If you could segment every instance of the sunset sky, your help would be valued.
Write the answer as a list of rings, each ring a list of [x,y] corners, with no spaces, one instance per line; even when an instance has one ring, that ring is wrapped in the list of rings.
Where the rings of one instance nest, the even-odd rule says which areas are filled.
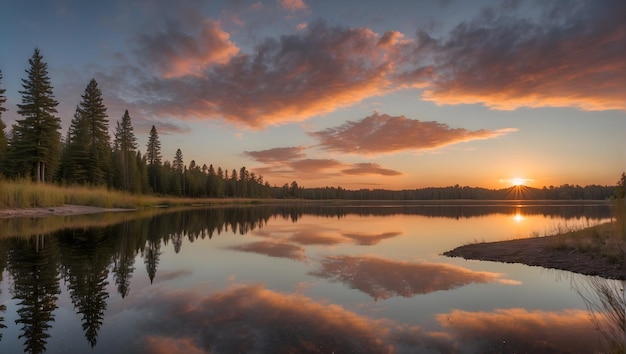
[[[74,110],[91,78],[95,78],[103,92],[111,129],[128,108],[142,154],[151,125],[155,125],[161,140],[164,159],[173,160],[177,148],[182,150],[185,163],[210,164],[230,171],[243,166],[276,186],[296,180],[303,187],[340,186],[353,189],[366,188],[405,189],[458,184],[500,189],[518,183],[536,187],[566,184],[615,184],[626,165],[626,2],[622,0],[582,1],[419,1],[405,0],[375,1],[277,0],[253,1],[152,1],[4,0],[0,10],[0,68],[8,101],[1,119],[10,127],[18,118],[16,104],[20,102],[21,83],[35,47],[39,48],[49,71],[65,136]]]

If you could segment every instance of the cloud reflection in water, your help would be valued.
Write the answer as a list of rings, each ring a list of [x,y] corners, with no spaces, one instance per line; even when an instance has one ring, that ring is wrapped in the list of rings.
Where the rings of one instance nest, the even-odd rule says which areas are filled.
[[[304,254],[304,248],[302,247],[282,242],[260,241],[258,242],[248,243],[230,247],[230,249],[246,252],[250,252],[280,258],[287,258],[300,261],[303,261],[307,258]]]
[[[170,349],[175,351],[184,348],[186,353],[208,352],[223,353],[241,353],[245,352],[266,353],[391,353],[396,352],[389,340],[407,338],[410,333],[412,347],[432,348],[439,352],[452,352],[445,335],[432,335],[417,327],[408,328],[392,325],[389,321],[375,320],[358,315],[337,305],[321,304],[301,295],[285,294],[266,289],[259,285],[233,287],[229,290],[203,297],[187,293],[174,292],[151,298],[137,306],[150,312],[150,322],[146,323],[141,344],[145,352],[163,353]]]
[[[143,334],[139,339],[139,351],[143,353],[155,353],[184,352],[189,354],[202,353],[236,353],[240,352],[271,353],[413,353],[417,352],[460,353],[497,352],[544,353],[596,352],[601,348],[600,337],[589,318],[588,312],[580,310],[566,310],[558,312],[517,309],[497,309],[492,312],[473,312],[458,310],[436,315],[436,319],[442,327],[438,330],[428,331],[416,326],[365,317],[333,304],[322,304],[302,295],[282,293],[267,289],[260,285],[239,285],[217,293],[202,295],[197,292],[159,291],[137,303],[134,309],[145,320],[140,329]]]
[[[321,277],[342,282],[371,296],[376,299],[385,299],[395,296],[410,297],[416,294],[424,294],[441,290],[449,290],[473,283],[485,283],[496,282],[518,284],[514,281],[501,278],[501,274],[488,272],[478,272],[460,267],[442,263],[414,263],[402,261],[396,261],[370,256],[329,256],[321,260],[321,269],[310,274]]]

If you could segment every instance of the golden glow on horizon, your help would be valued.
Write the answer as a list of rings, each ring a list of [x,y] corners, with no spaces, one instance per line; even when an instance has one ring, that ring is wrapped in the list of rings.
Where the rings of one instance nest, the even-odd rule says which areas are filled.
[[[518,212],[519,213],[516,213],[513,217],[514,221],[518,223],[522,222],[525,218],[522,214]]]
[[[514,186],[519,186],[524,185],[527,181],[527,179],[518,177],[516,177],[511,179],[510,178],[510,183]]]

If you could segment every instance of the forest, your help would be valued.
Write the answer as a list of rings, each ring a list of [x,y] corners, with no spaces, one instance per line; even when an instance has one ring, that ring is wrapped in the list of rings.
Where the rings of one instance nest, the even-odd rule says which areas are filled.
[[[109,122],[101,91],[95,78],[88,83],[72,118],[66,136],[61,135],[61,120],[57,115],[57,105],[47,67],[37,47],[29,61],[26,78],[22,79],[21,103],[17,105],[17,112],[22,118],[15,121],[8,133],[1,118],[6,109],[6,90],[2,86],[2,73],[0,69],[0,178],[19,180],[26,179],[65,186],[81,185],[96,186],[139,194],[151,194],[206,198],[223,198],[227,197],[373,200],[427,200],[456,199],[497,200],[530,199],[574,200],[585,199],[601,200],[613,197],[617,187],[594,185],[583,186],[565,184],[540,189],[520,186],[496,190],[465,186],[433,187],[400,191],[380,189],[347,190],[341,187],[305,188],[294,182],[280,186],[272,186],[263,177],[242,167],[231,171],[194,161],[185,164],[182,151],[178,149],[172,161],[163,158],[157,127],[152,126],[144,154],[140,151],[128,109],[116,123],[112,138],[109,133]]]

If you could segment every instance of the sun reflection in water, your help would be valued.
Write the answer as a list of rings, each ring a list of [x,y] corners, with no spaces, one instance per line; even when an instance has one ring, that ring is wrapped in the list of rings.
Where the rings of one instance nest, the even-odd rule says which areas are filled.
[[[516,210],[512,217],[513,219],[516,223],[520,223],[525,220],[525,216],[521,213],[521,209],[520,208],[516,208]]]

